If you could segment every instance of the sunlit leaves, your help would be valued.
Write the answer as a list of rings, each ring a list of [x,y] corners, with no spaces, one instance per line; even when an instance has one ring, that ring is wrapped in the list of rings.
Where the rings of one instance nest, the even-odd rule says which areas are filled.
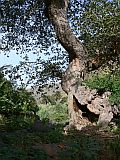
[[[96,90],[104,92],[106,91],[110,91],[111,93],[111,97],[110,95],[109,99],[112,104],[120,104],[120,77],[119,75],[107,74],[103,74],[99,75],[95,75],[86,82],[87,86],[88,86],[93,89],[98,89]]]
[[[22,85],[25,78],[24,75],[26,75],[27,84],[33,83],[37,83],[41,81],[40,85],[41,84],[46,83],[50,80],[55,80],[55,76],[60,77],[62,72],[64,71],[66,62],[68,62],[68,57],[66,53],[62,48],[57,40],[53,27],[45,15],[45,6],[43,1],[35,0],[21,0],[13,1],[1,0],[1,32],[4,33],[2,40],[1,47],[0,45],[2,51],[8,51],[12,49],[16,50],[16,54],[24,54],[23,62],[19,66],[19,71],[13,67],[10,74],[8,73],[10,79],[17,79],[21,80]],[[103,59],[104,56],[104,62],[107,62],[107,60],[119,61],[120,43],[120,1],[118,0],[113,1],[103,0],[71,0],[69,5],[68,14],[67,14],[70,25],[73,31],[76,35],[83,43],[87,49],[89,55],[94,57],[95,54],[100,54]],[[29,53],[38,54],[37,60],[34,59],[33,62],[29,61]],[[21,79],[21,75],[23,76]]]
[[[117,57],[117,61],[119,61],[120,43],[120,32],[119,34],[120,26],[120,4],[119,0],[113,1],[102,0],[102,1],[97,0],[95,1],[91,1],[87,0],[89,1],[83,1],[86,2],[86,5],[83,5],[83,13],[80,17],[80,22],[79,24],[81,33],[80,38],[84,43],[84,44],[87,48],[88,52],[90,56],[95,56],[93,55],[97,54],[101,55],[106,62],[112,59],[114,62],[116,58],[114,57]]]

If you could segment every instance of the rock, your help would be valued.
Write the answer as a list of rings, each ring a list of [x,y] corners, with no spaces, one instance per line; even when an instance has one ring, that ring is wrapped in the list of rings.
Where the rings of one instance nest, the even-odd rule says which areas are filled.
[[[92,89],[94,90],[91,90],[91,94],[94,96],[98,95],[97,94],[97,90],[96,89]]]
[[[113,106],[112,107],[112,112],[116,115],[120,115],[120,106],[115,105]]]
[[[100,113],[103,109],[103,108],[101,104],[103,104],[102,99],[98,97],[97,96],[94,100],[93,99],[91,103],[87,105],[87,107],[91,112],[96,114],[100,114]]]
[[[99,119],[97,124],[103,128],[106,128],[111,120],[112,120],[113,116],[113,113],[111,112],[104,112],[99,115]]]
[[[103,127],[107,127],[110,121],[112,120],[113,116],[112,108],[109,102],[109,97],[111,94],[110,92],[106,92],[101,95],[102,96],[98,95],[96,90],[91,90],[88,88],[84,86],[80,86],[79,85],[78,90],[74,90],[74,89],[73,85],[71,88],[71,92],[75,97],[79,104],[77,104],[78,108],[78,110],[75,114],[74,112],[74,117],[79,117],[73,120],[75,120],[74,123],[77,129],[80,130],[84,127],[88,125],[89,124],[94,123],[95,125],[95,122],[91,122],[89,118],[90,115],[87,115],[94,113],[93,116],[96,115],[95,117],[95,119],[98,114],[99,116],[99,117],[97,121],[97,124],[101,125]],[[86,117],[83,117],[83,113],[85,112]],[[71,100],[71,104],[72,106],[72,102]],[[71,111],[71,113],[73,112],[75,111]],[[87,109],[85,109],[86,107]],[[88,111],[86,110],[88,109]],[[81,113],[80,111],[81,109]]]
[[[97,92],[97,90],[92,90],[89,88],[85,86],[82,86],[82,82],[84,78],[85,69],[82,67],[79,59],[75,58],[69,65],[67,70],[64,75],[62,81],[62,87],[64,91],[68,94],[68,111],[70,118],[70,123],[75,126],[76,129],[81,130],[81,128],[86,126],[92,123],[96,123],[103,126],[103,127],[107,126],[112,119],[113,117],[113,111],[111,106],[109,102],[109,97],[111,94],[110,92],[106,92],[102,93]],[[118,112],[118,109],[114,107],[114,111],[117,115]],[[97,120],[96,118],[97,116]],[[94,120],[95,118],[95,122]]]

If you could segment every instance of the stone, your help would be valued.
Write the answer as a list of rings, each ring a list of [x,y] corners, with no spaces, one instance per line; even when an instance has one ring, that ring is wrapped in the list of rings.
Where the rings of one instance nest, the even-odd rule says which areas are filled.
[[[120,115],[120,106],[118,105],[119,106],[115,105],[113,106],[112,107],[112,112],[116,115]]]
[[[97,124],[102,127],[105,128],[106,128],[112,119],[113,117],[113,113],[111,112],[104,112],[99,115],[98,123]]]
[[[96,123],[103,126],[104,127],[108,126],[108,125],[111,121],[113,117],[113,110],[109,102],[109,96],[112,94],[109,92],[104,92],[100,94],[96,89],[91,90],[91,89],[81,84],[84,78],[84,72],[82,67],[81,66],[79,59],[75,58],[69,65],[69,66],[63,78],[62,83],[62,87],[64,91],[68,94],[68,111],[70,118],[70,124],[74,125],[76,129],[80,130],[84,127],[91,124],[91,123],[95,124]],[[117,115],[118,111],[118,108],[114,107],[114,111]],[[82,74],[82,78],[81,76]]]

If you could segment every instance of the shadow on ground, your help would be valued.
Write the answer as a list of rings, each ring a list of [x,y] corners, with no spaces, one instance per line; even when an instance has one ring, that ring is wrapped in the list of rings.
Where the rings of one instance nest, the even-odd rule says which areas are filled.
[[[42,122],[38,119],[35,119],[34,123],[28,126],[20,127],[22,128],[17,129],[10,128],[9,124],[5,124],[0,126],[0,159],[3,160],[74,160],[72,159],[79,160],[119,160],[120,154],[119,155],[120,145],[120,138],[119,134],[113,134],[107,131],[101,131],[96,127],[87,127],[80,131],[73,130],[69,131],[67,135],[64,134],[63,129],[63,125],[55,125],[48,123],[46,124]]]

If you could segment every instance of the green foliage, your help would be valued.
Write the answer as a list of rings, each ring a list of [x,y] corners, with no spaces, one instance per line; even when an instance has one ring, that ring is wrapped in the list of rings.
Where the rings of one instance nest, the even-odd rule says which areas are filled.
[[[98,160],[100,149],[101,151],[101,145],[99,141],[91,137],[89,137],[85,135],[84,136],[82,135],[81,134],[80,138],[76,137],[78,138],[74,137],[75,140],[74,143],[71,143],[71,141],[69,141],[67,150],[63,151],[63,153],[61,155],[61,159],[66,160],[66,156],[67,158],[67,160],[73,160],[75,158],[77,160],[89,160],[93,159],[94,160]]]
[[[46,122],[50,121],[54,123],[66,123],[68,120],[67,104],[67,96],[58,91],[53,94],[51,95],[44,95],[42,96],[40,101],[39,110],[37,114],[38,114],[41,119],[41,120]]]
[[[25,152],[21,150],[16,148],[17,149],[14,149],[10,147],[2,147],[4,148],[0,149],[0,156],[1,160],[13,160],[17,158],[15,157],[19,157],[16,159],[21,160],[23,160],[21,159],[25,160],[26,158]]]
[[[15,159],[20,160],[26,160],[30,159],[39,160],[37,159],[41,160],[45,160],[44,159],[48,160],[52,160],[52,159],[48,157],[48,156],[45,152],[45,151],[38,149],[30,148],[26,150],[18,148],[8,147],[2,147],[4,148],[0,149],[0,159],[3,160],[17,160]]]
[[[23,114],[32,113],[36,113],[38,109],[36,103],[36,102],[31,93],[26,91],[25,89],[17,89],[13,86],[11,82],[7,80],[2,76],[0,76],[0,113],[6,115],[16,114],[25,113]]]
[[[112,1],[104,0],[88,0],[81,3],[81,14],[78,24],[79,22],[79,28],[81,35],[80,34],[80,39],[83,40],[86,47],[90,56],[94,56],[96,54],[100,55],[101,59],[104,63],[108,60],[112,59],[115,61],[119,61],[120,41],[120,34],[119,29],[120,31],[120,5],[119,0]],[[117,59],[115,58],[116,56],[117,58]]]
[[[29,84],[33,84],[32,85],[37,83],[37,85],[42,86],[47,83],[49,79],[55,80],[53,81],[60,79],[63,71],[64,65],[67,59],[67,55],[65,50],[61,49],[61,47],[58,42],[56,38],[55,31],[54,33],[53,27],[46,17],[45,15],[45,11],[46,7],[44,3],[44,0],[38,1],[40,0],[31,0],[33,1],[24,0],[21,2],[17,1],[8,1],[4,0],[0,2],[1,9],[0,10],[1,16],[0,14],[1,22],[1,30],[2,34],[0,50],[2,50],[6,55],[6,52],[13,50],[18,54],[23,54],[23,62],[21,62],[18,66],[12,67],[6,72],[9,77],[14,80],[19,79],[21,82],[21,84],[25,84],[24,83],[23,79],[25,78],[24,75],[26,75],[26,79],[29,80],[25,83]],[[29,55],[31,55],[31,53],[38,55],[36,56],[35,56],[33,61],[31,62],[30,63]],[[56,50],[56,46],[57,44],[57,48]],[[50,53],[52,52],[53,54]]]
[[[60,78],[65,66],[65,63],[69,61],[66,53],[60,46],[56,38],[55,34],[53,30],[53,26],[48,21],[44,13],[46,13],[45,10],[48,7],[43,4],[43,1],[33,0],[32,2],[27,0],[14,2],[15,1],[9,1],[3,0],[1,3],[1,29],[3,33],[5,33],[1,41],[1,50],[6,51],[11,49],[15,49],[17,53],[25,53],[24,59],[25,61],[18,66],[12,68],[12,74],[7,72],[10,76],[15,78],[20,77],[25,74],[29,77],[28,83],[35,83],[35,79],[41,86],[45,83],[47,83],[50,78],[55,81],[55,77]],[[119,61],[120,41],[120,5],[119,0],[112,1],[104,0],[79,0],[71,0],[70,3],[67,15],[69,19],[70,25],[74,31],[83,43],[87,49],[89,56],[95,56],[95,54],[99,54],[103,63],[107,62],[106,60],[112,59],[115,61]],[[27,55],[25,54],[29,52],[33,52],[35,54],[42,53],[50,58],[43,60],[40,55],[34,63],[29,61],[29,54]],[[54,52],[56,54],[53,56],[48,56],[53,54]]]
[[[91,88],[93,89],[97,89],[98,91],[102,91],[102,92],[106,91],[110,91],[111,92],[111,96],[109,98],[111,103],[114,104],[120,104],[120,76],[118,75],[113,75],[109,73],[110,74],[103,74],[95,75],[90,79],[86,81],[86,85]]]
[[[112,138],[108,136],[109,137],[104,137],[103,133],[102,135],[98,134],[98,130],[96,131],[92,128],[82,132],[79,132],[75,130],[66,135],[63,134],[63,126],[61,125],[56,125],[54,130],[52,130],[48,132],[33,132],[31,133],[26,130],[19,130],[12,132],[1,132],[0,141],[0,146],[1,144],[0,151],[0,159],[3,160],[16,160],[14,159],[23,160],[33,159],[36,160],[38,159],[43,160],[50,160],[54,159],[49,154],[44,151],[46,151],[46,147],[44,147],[44,143],[48,145],[52,155],[52,152],[54,155],[54,149],[51,147],[55,146],[58,151],[57,157],[61,160],[74,160],[72,159],[81,160],[89,160],[93,159],[94,160],[106,159],[113,160],[111,159],[118,160],[119,158],[119,151],[120,147],[119,142],[120,138],[119,136],[115,136],[115,138],[113,134]]]
[[[5,117],[3,116],[0,122],[0,125],[4,126],[3,127],[3,129],[5,129],[9,131],[13,131],[15,130],[27,128],[31,126],[33,124],[35,120],[35,116],[33,115],[27,115],[23,114],[21,115],[12,115],[8,117]]]
[[[108,142],[107,143],[108,149],[108,153],[110,156],[110,160],[114,159],[114,157],[117,157],[119,159],[120,146],[119,139],[118,137],[113,140],[115,141],[112,140]],[[120,131],[119,134],[120,136]]]
[[[44,94],[41,98],[40,103],[43,104],[48,104],[48,103],[52,105],[55,105],[61,103],[66,103],[67,101],[67,96],[63,94],[59,91],[57,91],[51,95],[46,95]]]
[[[67,105],[68,104],[64,103],[62,104],[58,104],[54,105],[48,104],[46,105],[42,104],[39,106],[39,110],[37,114],[38,114],[42,121],[49,121],[55,123],[63,123],[63,124],[67,122],[68,122],[68,118]]]
[[[16,90],[13,94],[13,100],[17,108],[18,108],[22,111],[20,112],[27,113],[33,113],[31,112],[36,113],[38,110],[38,108],[35,100],[31,93],[27,91],[24,89],[18,89],[20,90]]]

